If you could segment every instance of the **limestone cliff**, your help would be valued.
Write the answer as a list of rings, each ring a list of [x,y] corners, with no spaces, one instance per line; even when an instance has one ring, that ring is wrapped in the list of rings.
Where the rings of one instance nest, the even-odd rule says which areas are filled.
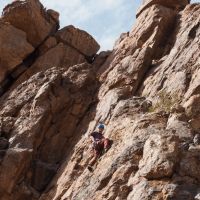
[[[7,200],[183,200],[196,200],[200,199],[200,87],[200,4],[192,4],[187,0],[144,0],[142,5],[138,12],[136,23],[130,32],[122,34],[117,41],[112,51],[97,53],[100,47],[93,37],[84,31],[72,26],[59,29],[59,14],[53,10],[46,10],[38,0],[18,0],[5,7],[0,22],[0,145],[0,200]],[[105,136],[113,140],[112,148],[99,159],[92,174],[86,169],[92,155],[90,141],[88,136],[96,127],[99,122],[105,123],[106,127]]]

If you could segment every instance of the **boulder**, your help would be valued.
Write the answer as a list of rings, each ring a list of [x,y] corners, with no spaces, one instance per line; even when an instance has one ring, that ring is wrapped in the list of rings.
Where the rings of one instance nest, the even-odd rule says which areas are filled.
[[[47,52],[43,54],[33,63],[29,69],[28,68],[24,74],[16,81],[16,85],[20,84],[21,83],[40,71],[49,69],[53,67],[61,68],[65,68],[66,70],[71,66],[78,64],[85,63],[86,61],[85,57],[73,48],[62,43],[57,44],[56,46],[52,46],[56,44],[54,39],[51,43],[51,41],[47,40],[41,47],[39,50],[41,50],[41,53],[46,51],[47,50]],[[53,47],[48,50],[49,46],[48,48],[49,44],[51,46]]]
[[[200,150],[200,146],[198,145],[196,146],[190,146],[189,150],[184,154],[182,160],[181,158],[180,165],[179,174],[182,176],[186,176],[194,178],[200,181],[200,172],[198,168],[199,168],[200,160],[199,161]]]
[[[165,199],[162,196],[161,191],[162,193],[162,188],[164,183],[162,181],[158,181],[158,184],[155,185],[153,182],[148,181],[145,179],[139,179],[137,183],[133,185],[133,189],[129,194],[127,198],[127,200],[147,200],[152,199],[150,200]]]
[[[51,36],[47,38],[41,46],[40,46],[38,50],[39,50],[39,54],[40,56],[44,54],[49,50],[52,48],[53,48],[58,44],[56,38],[52,36]]]
[[[60,30],[56,33],[56,37],[58,40],[59,41],[64,43],[77,50],[84,55],[90,57],[94,56],[100,48],[99,44],[98,44],[94,38],[85,31],[79,29],[74,27],[75,26],[70,25]]]
[[[4,21],[8,22],[18,29],[22,30],[27,34],[27,38],[28,42],[32,44],[35,47],[42,43],[47,36],[54,33],[58,28],[58,16],[59,14],[54,11],[50,10],[52,11],[47,12],[42,5],[39,0],[26,0],[24,1],[15,1],[4,8],[2,18]],[[21,20],[24,19],[26,20]]]
[[[146,142],[144,146],[143,158],[140,162],[139,167],[139,175],[144,177],[148,179],[158,179],[172,176],[174,172],[177,161],[178,163],[177,157],[179,153],[178,147],[179,143],[178,137],[174,136],[170,136],[164,135],[165,136],[157,135],[151,135],[149,139]]]
[[[26,57],[32,52],[34,51],[34,49],[31,44],[27,42],[26,33],[20,30],[9,24],[2,21],[0,21],[0,71],[0,82],[1,82],[5,79],[6,75],[14,69],[17,65],[21,64]]]
[[[192,132],[191,127],[185,115],[184,114],[180,114],[174,113],[175,114],[171,114],[168,119],[167,125],[167,129],[169,130],[173,130],[174,131],[174,135],[175,133],[181,140],[192,141],[193,135],[193,130]]]

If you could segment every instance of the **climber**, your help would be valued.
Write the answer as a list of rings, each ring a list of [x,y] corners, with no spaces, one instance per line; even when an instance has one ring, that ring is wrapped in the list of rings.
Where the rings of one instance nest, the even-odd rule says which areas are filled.
[[[92,140],[93,144],[92,149],[93,153],[93,157],[88,166],[88,168],[91,172],[93,170],[92,167],[96,162],[97,160],[102,154],[107,152],[111,145],[111,141],[103,136],[103,132],[105,127],[103,126],[105,125],[101,124],[98,127],[98,133],[97,131],[90,134],[90,136]]]

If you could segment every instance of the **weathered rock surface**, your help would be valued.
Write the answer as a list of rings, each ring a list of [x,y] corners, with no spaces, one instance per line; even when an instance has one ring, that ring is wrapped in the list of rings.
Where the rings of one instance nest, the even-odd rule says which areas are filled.
[[[161,51],[158,51],[159,47],[161,50],[163,40],[166,36],[165,37],[165,32],[169,32],[175,18],[175,12],[172,10],[159,5],[154,5],[143,13],[139,18],[136,24],[131,32],[120,42],[115,47],[111,55],[102,67],[104,69],[100,78],[102,82],[101,92],[104,94],[109,90],[119,87],[126,86],[130,86],[132,89],[132,94],[134,94],[137,90],[149,68],[153,59],[159,55]]]
[[[28,0],[24,1],[18,0],[10,4],[3,10],[3,14],[2,19],[7,22],[8,22],[17,28],[24,31],[27,35],[28,42],[32,44],[35,48],[36,47],[50,34],[54,34],[58,27],[58,18],[56,14],[52,11],[46,12],[39,0]]]
[[[111,52],[101,52],[98,56],[99,45],[89,34],[71,25],[57,31],[59,14],[52,10],[45,10],[38,0],[15,1],[4,9],[0,31],[0,42],[9,43],[0,56],[0,63],[4,58],[7,68],[0,67],[2,78],[0,97],[0,195],[2,200],[137,200],[188,200],[199,199],[200,189],[200,181],[199,158],[200,150],[199,143],[200,127],[199,123],[200,115],[200,79],[199,75],[200,67],[200,5],[182,1],[145,0],[139,12],[135,25],[131,31],[120,36]],[[87,166],[92,157],[90,140],[88,136],[100,121],[106,124],[105,136],[113,141],[112,146],[107,153],[102,155],[94,167],[93,173],[88,171]],[[14,55],[12,61],[8,54]],[[16,34],[18,39],[22,43],[16,42]],[[14,48],[21,48],[17,53]],[[24,16],[27,20],[21,20]]]
[[[172,176],[174,172],[175,166],[178,161],[177,157],[179,156],[178,147],[179,147],[178,138],[171,136],[167,136],[167,134],[163,136],[157,135],[151,135],[144,145],[143,159],[140,161],[139,166],[139,172],[138,170],[139,175],[144,177],[148,179],[158,179]]]
[[[139,10],[137,14],[137,17],[146,9],[150,7],[155,4],[163,5],[163,6],[173,9],[177,10],[182,9],[188,4],[189,4],[190,0],[167,0],[169,1],[161,0],[143,0],[143,4]]]
[[[54,47],[50,48],[47,52],[38,57],[38,59],[33,63],[29,69],[25,71],[17,81],[16,83],[18,84],[18,82],[21,83],[36,73],[41,71],[44,70],[45,70],[54,66],[61,67],[63,67],[67,69],[71,66],[78,64],[80,64],[87,61],[86,60],[85,57],[74,49],[72,47],[64,45],[63,43],[59,43]]]
[[[26,34],[22,31],[2,21],[0,21],[0,82],[2,82],[7,74],[14,69],[17,65],[21,64],[26,57],[35,50],[34,49],[27,41]]]
[[[68,26],[60,30],[56,33],[56,37],[58,40],[59,41],[65,43],[70,46],[71,46],[79,51],[86,56],[91,57],[95,55],[100,48],[99,44],[94,40],[92,36],[88,35],[88,33],[82,30],[78,29],[71,25],[72,26]]]
[[[45,72],[36,74],[12,91],[5,94],[1,101],[1,116],[8,117],[14,116],[14,123],[10,132],[5,134],[9,136],[10,145],[2,162],[0,170],[0,180],[1,196],[11,194],[13,191],[15,196],[10,197],[20,199],[24,196],[31,198],[31,192],[29,186],[38,191],[42,191],[55,173],[64,155],[63,153],[70,145],[71,138],[81,120],[82,116],[86,111],[93,100],[94,96],[92,95],[95,88],[95,76],[90,65],[86,64],[82,64],[73,67],[68,70],[52,68]],[[22,177],[24,177],[22,182],[19,182]],[[23,187],[26,187],[26,191],[24,191]],[[19,190],[17,194],[14,193]],[[82,89],[82,95],[80,92]],[[69,123],[69,118],[71,122]]]
[[[8,87],[12,86],[13,80],[17,80],[15,85],[13,88],[29,78],[36,73],[54,66],[67,68],[71,66],[85,62],[89,62],[92,63],[96,54],[100,47],[93,37],[86,32],[72,26],[68,26],[58,31],[59,25],[59,14],[55,11],[50,9],[46,11],[41,3],[37,0],[31,0],[21,1],[17,0],[5,7],[1,20],[0,43],[1,41],[0,58],[0,66],[2,69],[0,73],[0,94],[5,93]]]

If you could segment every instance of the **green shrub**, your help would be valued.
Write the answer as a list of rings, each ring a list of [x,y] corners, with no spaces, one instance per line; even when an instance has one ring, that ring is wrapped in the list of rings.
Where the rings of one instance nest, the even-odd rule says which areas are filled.
[[[175,95],[171,95],[169,94],[165,91],[161,91],[160,93],[159,91],[158,97],[159,97],[156,103],[152,105],[149,109],[149,112],[163,111],[167,113],[169,113],[171,109],[174,105],[175,104],[179,102],[179,100],[177,96]]]

